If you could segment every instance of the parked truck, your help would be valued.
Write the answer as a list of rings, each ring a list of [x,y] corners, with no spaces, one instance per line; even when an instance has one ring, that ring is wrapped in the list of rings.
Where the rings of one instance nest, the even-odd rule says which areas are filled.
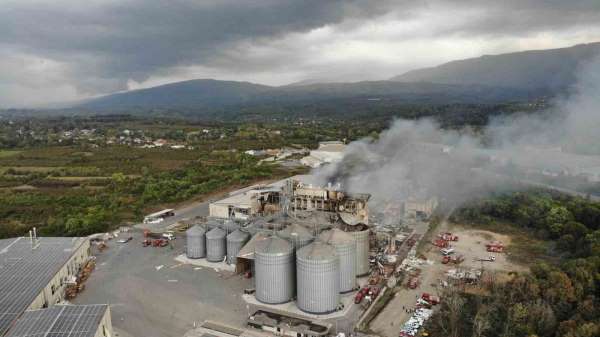
[[[458,236],[453,234],[449,232],[445,232],[438,235],[439,238],[445,241],[458,241]]]

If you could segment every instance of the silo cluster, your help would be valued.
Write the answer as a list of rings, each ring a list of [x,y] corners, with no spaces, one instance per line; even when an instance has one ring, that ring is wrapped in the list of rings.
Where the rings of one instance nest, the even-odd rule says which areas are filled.
[[[292,245],[285,240],[275,236],[271,236],[256,243],[254,255],[255,283],[255,289],[256,299],[261,302],[269,304],[276,304],[288,302],[292,299],[295,293],[294,280],[295,276],[294,261],[294,251]]]
[[[341,229],[336,228],[322,232],[316,240],[307,228],[299,224],[294,223],[277,232],[277,237],[272,236],[258,243],[255,248],[255,268],[256,298],[261,302],[271,304],[289,302],[296,293],[297,306],[300,310],[315,314],[325,314],[337,310],[340,300],[340,294],[353,291],[357,288],[356,276],[369,273],[368,249],[368,227],[362,226]]]

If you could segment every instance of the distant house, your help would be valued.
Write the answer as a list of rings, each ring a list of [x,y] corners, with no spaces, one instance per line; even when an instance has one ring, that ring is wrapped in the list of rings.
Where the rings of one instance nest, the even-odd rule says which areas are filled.
[[[268,153],[264,150],[248,150],[243,153],[254,156],[262,156]]]
[[[161,147],[167,144],[167,141],[164,139],[158,139],[153,142],[153,144],[157,147]]]

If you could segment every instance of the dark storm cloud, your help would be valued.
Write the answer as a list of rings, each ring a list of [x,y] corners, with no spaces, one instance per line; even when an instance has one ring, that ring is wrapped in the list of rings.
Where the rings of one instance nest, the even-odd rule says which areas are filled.
[[[26,88],[34,88],[39,93],[49,83],[65,87],[56,94],[78,90],[80,96],[126,89],[128,81],[143,82],[150,78],[185,78],[186,66],[210,70],[207,74],[242,77],[262,73],[262,80],[276,77],[287,78],[317,75],[333,78],[357,79],[355,73],[365,61],[370,62],[371,78],[407,69],[389,68],[398,64],[376,64],[379,59],[391,60],[405,56],[404,66],[418,64],[415,60],[427,59],[435,61],[431,56],[440,53],[431,37],[443,37],[445,46],[454,37],[474,40],[491,35],[501,35],[517,39],[541,32],[559,34],[568,29],[600,31],[600,4],[597,0],[567,1],[549,0],[463,1],[325,0],[178,0],[164,1],[142,0],[3,0],[0,9],[0,55],[10,55],[0,59],[0,71],[7,69],[11,75],[6,77],[0,72],[0,88],[8,89],[0,93],[0,106],[21,101],[18,93],[31,94]],[[354,36],[356,41],[379,43],[379,48],[352,45]],[[327,30],[313,40],[304,36],[318,28]],[[390,31],[381,32],[377,26],[395,22]],[[398,53],[398,50],[419,50],[414,54]],[[422,47],[429,44],[431,51]]]
[[[100,78],[100,91],[114,79],[118,80],[119,89],[123,89],[127,79],[142,80],[157,70],[174,66],[211,63],[211,59],[235,43],[246,39],[269,38],[338,22],[348,17],[367,17],[384,13],[384,2],[378,6],[369,5],[366,1],[285,1],[279,0],[261,1],[119,1],[105,4],[99,3],[89,6],[72,3],[51,2],[47,4],[20,2],[0,7],[0,43],[29,53],[63,61],[69,62],[76,76]],[[96,85],[80,79],[79,83],[90,90]]]

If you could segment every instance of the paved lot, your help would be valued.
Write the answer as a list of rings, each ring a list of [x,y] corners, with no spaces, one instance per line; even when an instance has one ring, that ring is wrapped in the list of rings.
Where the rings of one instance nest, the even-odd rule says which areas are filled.
[[[189,265],[184,265],[175,261],[174,257],[182,253],[184,242],[181,238],[176,240],[173,249],[167,248],[141,247],[141,233],[136,231],[130,234],[135,238],[127,244],[119,244],[115,240],[109,241],[109,249],[97,254],[97,267],[86,284],[86,288],[73,302],[78,304],[93,303],[107,303],[111,306],[113,326],[120,337],[132,336],[158,337],[183,336],[186,331],[205,320],[225,321],[232,325],[243,326],[247,315],[245,304],[241,297],[244,288],[250,286],[250,281],[227,273],[220,274],[211,269],[203,268],[199,270]],[[162,265],[160,269],[155,268]]]

